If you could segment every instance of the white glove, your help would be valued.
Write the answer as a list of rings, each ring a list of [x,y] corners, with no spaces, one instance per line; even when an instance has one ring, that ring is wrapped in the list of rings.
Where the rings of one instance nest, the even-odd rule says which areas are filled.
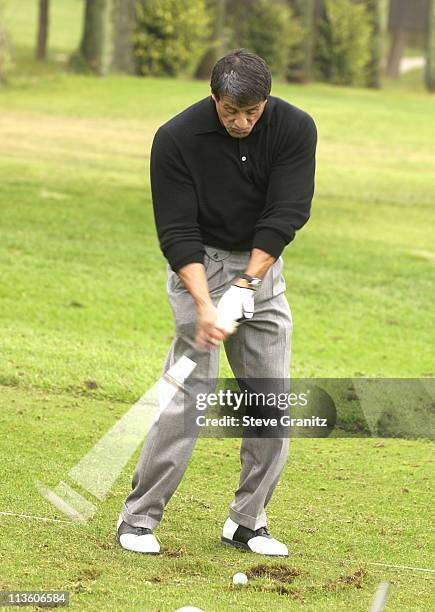
[[[254,313],[254,290],[248,288],[244,288],[232,285],[222,296],[217,306],[218,315],[215,325],[222,328],[229,333],[233,333],[237,325],[238,321],[252,318]]]

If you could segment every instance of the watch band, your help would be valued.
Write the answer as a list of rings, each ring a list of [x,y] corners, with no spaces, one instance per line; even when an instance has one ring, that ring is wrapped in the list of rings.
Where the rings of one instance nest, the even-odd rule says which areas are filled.
[[[262,281],[260,278],[254,277],[253,277],[245,273],[238,275],[238,278],[246,280],[248,282],[251,289],[256,290],[261,286]]]

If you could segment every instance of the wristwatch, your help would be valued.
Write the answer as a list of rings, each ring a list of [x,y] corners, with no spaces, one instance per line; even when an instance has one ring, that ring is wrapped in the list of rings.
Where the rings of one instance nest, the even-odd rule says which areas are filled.
[[[243,273],[238,276],[239,279],[243,279],[247,281],[249,285],[249,288],[253,290],[257,290],[261,285],[262,281],[262,279],[255,277],[253,277],[247,274]]]

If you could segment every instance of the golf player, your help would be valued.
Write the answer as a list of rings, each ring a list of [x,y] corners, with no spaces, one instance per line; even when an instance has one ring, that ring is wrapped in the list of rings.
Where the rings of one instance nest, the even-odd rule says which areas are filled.
[[[167,260],[167,290],[174,319],[175,331],[163,371],[167,370],[187,352],[196,363],[195,376],[209,385],[217,379],[219,370],[219,346],[222,341],[235,378],[246,380],[261,378],[281,381],[284,388],[290,389],[290,356],[292,321],[282,274],[282,251],[308,219],[314,190],[316,128],[312,118],[304,111],[279,98],[271,96],[271,73],[263,58],[241,49],[224,56],[214,66],[211,78],[211,95],[189,107],[159,128],[153,142],[151,154],[151,187],[156,226],[161,248]],[[182,479],[195,444],[195,436],[185,434],[186,414],[196,411],[180,390],[151,426],[133,477],[132,490],[124,504],[117,525],[117,539],[124,549],[156,555],[161,547],[153,532],[160,523],[165,507]],[[240,482],[223,528],[221,541],[225,544],[264,555],[288,556],[287,546],[271,536],[268,530],[265,510],[277,484],[288,454],[288,436],[267,438],[243,437],[240,452],[241,467]],[[192,525],[192,537],[199,535]],[[196,348],[192,357],[192,343]]]

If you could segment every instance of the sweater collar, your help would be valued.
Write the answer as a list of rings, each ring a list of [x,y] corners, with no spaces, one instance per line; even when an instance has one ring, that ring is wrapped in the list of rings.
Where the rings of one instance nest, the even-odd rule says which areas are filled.
[[[212,132],[217,132],[228,135],[228,133],[220,122],[213,99],[209,96],[200,102],[200,113],[197,122],[197,126],[194,130],[194,134],[200,134]],[[274,104],[274,97],[268,96],[266,105],[262,115],[253,128],[252,133],[259,131],[265,125],[269,125],[271,119],[272,111]]]

